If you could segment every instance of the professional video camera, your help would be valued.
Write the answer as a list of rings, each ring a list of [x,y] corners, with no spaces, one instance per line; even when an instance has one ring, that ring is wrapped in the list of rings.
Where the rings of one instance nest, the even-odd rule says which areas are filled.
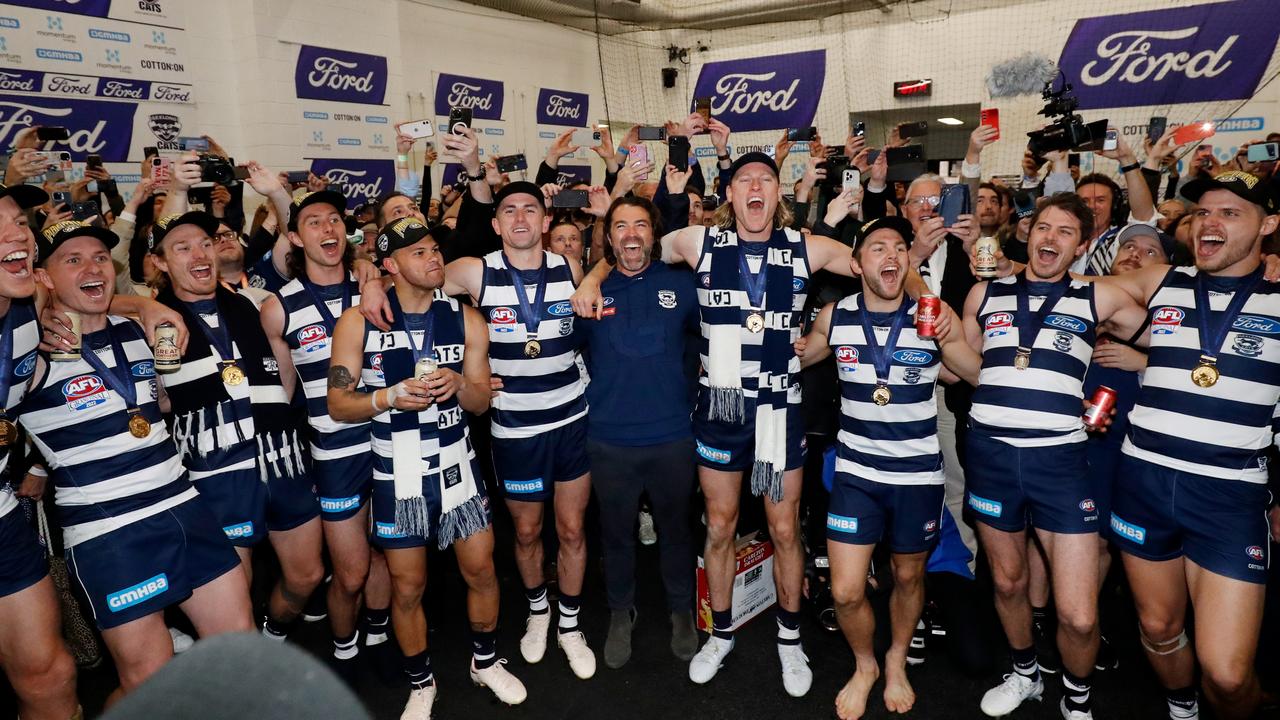
[[[1105,119],[1085,124],[1081,116],[1074,113],[1080,101],[1071,94],[1072,85],[1064,82],[1061,90],[1054,91],[1052,81],[1045,84],[1042,95],[1047,104],[1037,113],[1052,119],[1051,123],[1041,130],[1028,132],[1029,141],[1028,146],[1035,157],[1041,157],[1047,152],[1062,150],[1088,151],[1101,149],[1109,121]]]

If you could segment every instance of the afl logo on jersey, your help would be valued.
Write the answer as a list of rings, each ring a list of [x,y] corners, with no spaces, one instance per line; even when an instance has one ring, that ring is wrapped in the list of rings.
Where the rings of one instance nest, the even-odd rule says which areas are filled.
[[[370,365],[372,370],[379,379],[384,379],[383,370],[383,357],[381,353],[377,353],[372,356],[370,360]]]
[[[326,348],[328,336],[325,326],[321,324],[314,324],[305,327],[298,331],[297,336],[299,347],[309,353]]]
[[[1012,314],[1005,312],[997,312],[988,316],[985,322],[985,327],[986,337],[991,338],[1002,336],[1008,333],[1012,326]]]
[[[1179,329],[1185,317],[1185,312],[1181,308],[1165,306],[1157,309],[1152,313],[1151,330],[1152,334],[1161,335],[1173,334]]]
[[[515,311],[509,307],[502,306],[493,308],[490,312],[490,323],[495,326],[492,328],[497,332],[514,332],[517,319]]]
[[[851,373],[856,371],[859,358],[859,354],[857,348],[845,345],[836,347],[835,354],[840,372]]]
[[[73,411],[80,411],[105,402],[107,398],[107,390],[100,378],[95,375],[81,375],[69,380],[63,385],[62,390],[68,407]]]

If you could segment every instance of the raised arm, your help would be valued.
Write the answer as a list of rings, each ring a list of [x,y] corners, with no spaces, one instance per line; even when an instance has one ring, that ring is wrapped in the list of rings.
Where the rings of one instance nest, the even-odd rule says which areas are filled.
[[[826,270],[834,274],[849,277],[854,277],[850,260],[853,252],[850,247],[834,239],[818,235],[810,235],[805,242],[810,266],[813,271]]]

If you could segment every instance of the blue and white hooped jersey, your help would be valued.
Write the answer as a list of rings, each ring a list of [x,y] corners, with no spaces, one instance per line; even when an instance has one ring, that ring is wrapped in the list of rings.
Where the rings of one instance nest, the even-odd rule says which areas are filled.
[[[197,495],[187,476],[159,409],[153,356],[141,327],[129,319],[110,315],[108,320],[121,344],[137,395],[138,408],[151,427],[145,438],[134,437],[129,430],[129,415],[125,401],[83,357],[73,361],[48,362],[45,374],[21,405],[21,421],[48,463],[67,547],[105,534],[178,505]],[[117,367],[117,359],[102,332],[85,335],[82,353],[95,351],[107,368]]]
[[[433,353],[439,368],[447,368],[461,375],[464,370],[465,326],[463,312],[457,300],[447,296],[440,290],[436,290],[429,312],[433,318]],[[476,455],[471,444],[464,411],[456,395],[443,402],[433,403],[423,410],[417,412],[424,466],[430,476],[441,471],[440,450],[440,430],[462,424],[462,436],[460,442],[465,443],[465,456],[474,464]],[[363,384],[372,392],[388,386],[383,370],[383,353],[392,350],[412,351],[403,331],[395,328],[386,333],[367,322],[361,376]],[[390,409],[372,417],[372,447],[374,452],[373,477],[375,482],[394,483],[391,417],[405,411]],[[416,346],[422,347],[424,330],[409,328]],[[473,464],[472,474],[479,478],[479,468]]]
[[[491,372],[503,380],[503,388],[493,400],[492,435],[496,438],[528,438],[586,417],[585,386],[576,359],[579,344],[574,332],[574,312],[568,302],[575,290],[572,272],[562,256],[543,251],[546,287],[537,334],[541,354],[535,358],[526,357],[524,349],[529,336],[519,316],[519,302],[501,250],[485,255],[482,283],[477,303],[488,324]],[[525,280],[528,303],[533,303],[535,287]]]
[[[761,357],[765,332],[752,333],[746,327],[746,319],[750,312],[747,294],[741,287],[725,288],[712,287],[712,247],[725,242],[736,244],[740,242],[734,231],[713,227],[707,228],[696,268],[699,308],[734,306],[740,307],[740,337],[741,351],[740,376],[744,397],[754,400],[757,396]],[[804,236],[789,227],[785,231],[789,247],[783,250],[769,249],[774,264],[790,264],[794,283],[790,311],[779,318],[772,317],[773,313],[763,310],[766,328],[786,328],[790,333],[792,343],[799,339],[803,326],[803,314],[810,284],[810,272]],[[710,365],[708,355],[711,326],[703,316],[701,323],[700,357],[701,365],[699,384],[704,387],[711,387],[706,370]],[[801,371],[799,359],[793,353],[788,362],[788,372],[794,380],[788,391],[788,404],[800,404],[800,385],[794,381]],[[752,273],[758,273],[766,256],[748,254],[747,261]],[[762,306],[768,307],[767,281]]]
[[[1215,358],[1221,376],[1213,386],[1204,389],[1191,382],[1191,371],[1200,362],[1200,313],[1196,308],[1195,290],[1197,270],[1192,266],[1171,269],[1164,282],[1149,301],[1150,339],[1147,365],[1135,407],[1129,415],[1130,430],[1122,452],[1148,462],[1197,475],[1265,484],[1268,479],[1266,451],[1280,428],[1280,287],[1264,280],[1258,284],[1236,318]],[[1239,283],[1209,279],[1209,303],[1214,314],[1225,311]]]
[[[1097,323],[1092,284],[1073,280],[1047,316],[1032,348],[1029,368],[1017,370],[1013,361],[1020,343],[1017,322],[1016,275],[990,282],[976,318],[983,336],[982,365],[970,415],[973,428],[1016,447],[1032,447],[1081,442],[1087,438],[1082,421],[1083,381],[1093,354]],[[1043,303],[1049,283],[1030,282],[1029,287],[1029,311],[1035,314]]]
[[[13,333],[13,339],[8,397],[3,398],[8,419],[12,422],[18,422],[16,408],[26,395],[26,385],[36,367],[37,347],[41,335],[33,304],[31,300],[12,300],[8,311]],[[17,508],[17,502],[13,495],[13,489],[7,484],[0,484],[0,518]],[[8,448],[0,450],[0,477],[4,476],[9,458]]]
[[[335,421],[329,415],[327,402],[328,374],[334,328],[323,317],[303,284],[296,278],[285,285],[278,294],[285,312],[284,338],[290,349],[291,357],[302,384],[307,406],[308,421],[311,428],[311,456],[317,465],[329,461],[366,455],[370,452],[370,428],[368,422],[348,423]],[[345,310],[342,304],[343,287],[339,285],[315,287],[317,292],[325,303],[335,322]],[[348,274],[346,284],[352,308],[360,303],[359,287],[353,275]]]
[[[887,387],[891,393],[891,403],[880,407],[871,399],[878,382],[876,370],[862,326],[862,293],[843,298],[832,311],[828,341],[836,360],[841,396],[841,410],[835,471],[877,482],[898,485],[943,484],[943,461],[937,435],[937,405],[934,392],[942,357],[934,341],[918,338],[914,325],[915,305],[911,306],[890,361]],[[878,346],[882,349],[889,335],[891,317],[873,312],[872,320]]]

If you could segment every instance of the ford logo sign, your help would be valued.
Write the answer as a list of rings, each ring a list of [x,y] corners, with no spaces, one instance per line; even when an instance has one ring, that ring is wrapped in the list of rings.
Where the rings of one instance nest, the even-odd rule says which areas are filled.
[[[893,355],[894,359],[901,363],[911,365],[924,365],[930,362],[933,358],[932,354],[928,352],[919,350],[898,350]]]
[[[1086,323],[1080,319],[1069,316],[1056,314],[1051,314],[1045,320],[1045,325],[1056,328],[1070,331],[1078,333],[1084,333],[1087,327]]]
[[[1269,318],[1247,315],[1239,315],[1233,323],[1233,329],[1237,330],[1263,334],[1275,334],[1280,333],[1280,323]]]
[[[553,304],[548,309],[549,314],[553,316],[566,316],[573,315],[574,312],[570,302],[565,301]]]

